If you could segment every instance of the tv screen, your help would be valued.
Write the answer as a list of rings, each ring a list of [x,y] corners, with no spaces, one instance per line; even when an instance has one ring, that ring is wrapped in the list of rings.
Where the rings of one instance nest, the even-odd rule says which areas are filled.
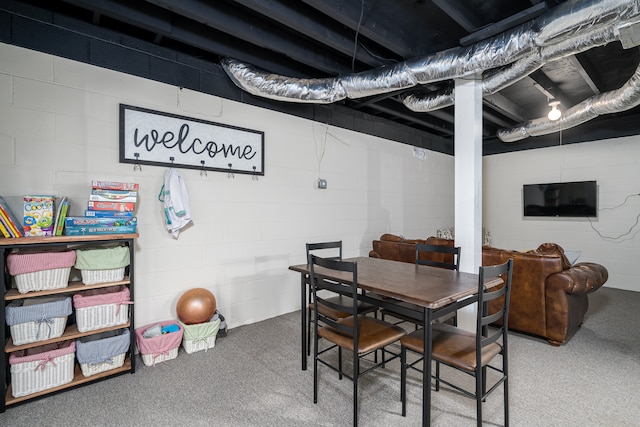
[[[597,216],[597,188],[596,181],[582,181],[580,182],[550,183],[544,184],[527,184],[523,186],[523,196],[524,216],[531,216],[542,217],[546,216],[563,217],[593,217]]]

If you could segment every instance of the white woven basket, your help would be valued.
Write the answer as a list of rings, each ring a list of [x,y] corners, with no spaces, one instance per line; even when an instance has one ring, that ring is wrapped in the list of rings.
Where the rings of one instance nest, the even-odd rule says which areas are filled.
[[[124,267],[120,268],[99,270],[91,270],[83,269],[79,271],[81,271],[82,281],[84,285],[90,285],[102,283],[115,282],[123,280],[124,276],[125,268]]]
[[[74,376],[74,367],[75,353],[71,352],[54,358],[41,369],[42,361],[36,361],[19,363],[11,365],[11,369],[12,392],[13,397],[20,397],[55,387],[71,382]]]
[[[76,324],[79,332],[85,332],[118,325],[127,324],[129,316],[129,308],[120,304],[113,303],[81,308],[76,308]]]
[[[43,270],[21,274],[14,275],[16,285],[19,293],[23,294],[32,291],[37,291],[53,289],[66,288],[68,284],[71,267],[62,267],[64,268],[59,268]]]
[[[52,324],[48,324],[41,322],[26,322],[10,326],[10,331],[14,346],[61,337],[64,332],[66,325],[68,316],[52,317]]]
[[[153,366],[158,363],[163,362],[174,359],[178,356],[178,348],[168,350],[166,354],[158,354],[157,357],[153,354],[141,354],[143,362],[147,366]]]
[[[215,335],[202,339],[193,340],[183,339],[182,344],[186,352],[186,353],[190,354],[196,352],[204,350],[205,351],[214,347],[216,339],[216,335]]]
[[[91,364],[80,364],[81,370],[83,375],[87,377],[123,366],[126,354],[127,353],[123,353],[113,357],[111,361],[104,362]]]

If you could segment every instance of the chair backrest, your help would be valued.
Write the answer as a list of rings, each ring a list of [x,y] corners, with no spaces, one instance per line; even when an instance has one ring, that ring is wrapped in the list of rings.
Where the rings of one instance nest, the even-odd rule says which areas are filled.
[[[332,242],[306,243],[306,253],[307,259],[312,252],[316,255],[335,260],[342,260],[342,241],[336,241]],[[328,256],[329,253],[332,256]]]
[[[355,342],[358,342],[358,328],[357,269],[357,263],[318,257],[317,255],[310,254],[308,258],[308,264],[310,268],[310,279],[313,295],[314,304],[325,306],[333,310],[346,311],[351,313],[355,319],[352,326],[341,324],[322,314],[325,311],[316,306],[314,312],[316,319],[315,327],[317,328],[319,323],[331,326],[348,334],[353,336]],[[325,298],[317,292],[322,290],[328,290],[335,294],[346,296],[352,299],[353,304],[348,309]],[[332,273],[340,275],[340,272],[352,273],[349,275],[341,275],[340,280],[333,279],[327,277]],[[318,270],[317,267],[321,267],[327,270]]]
[[[416,253],[415,260],[416,264],[438,267],[459,271],[461,248],[441,245],[423,244],[416,244]]]
[[[478,350],[496,341],[502,336],[502,346],[506,349],[506,345],[508,329],[508,316],[512,279],[513,259],[509,259],[508,261],[502,264],[491,266],[484,266],[479,268],[478,301],[478,310],[476,330],[476,347]],[[484,284],[488,280],[499,277],[503,279],[504,285],[485,289]],[[502,318],[502,324],[494,331],[491,334],[488,325],[500,320]],[[495,306],[496,302],[492,303],[491,314],[489,310],[489,301],[500,301],[500,307]],[[480,359],[482,351],[477,351],[477,358]]]

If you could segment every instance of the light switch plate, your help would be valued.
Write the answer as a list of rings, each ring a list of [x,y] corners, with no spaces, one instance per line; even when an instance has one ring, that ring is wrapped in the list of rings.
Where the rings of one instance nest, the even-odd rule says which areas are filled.
[[[322,178],[318,179],[318,188],[321,189],[326,189],[327,187],[327,181],[324,179],[320,179]]]

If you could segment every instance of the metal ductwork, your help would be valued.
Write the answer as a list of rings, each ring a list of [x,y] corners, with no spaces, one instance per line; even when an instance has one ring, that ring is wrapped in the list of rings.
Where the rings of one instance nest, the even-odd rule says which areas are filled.
[[[517,82],[540,68],[545,64],[599,46],[603,46],[613,41],[617,40],[615,28],[611,27],[597,29],[585,34],[555,44],[534,49],[531,54],[502,68],[488,71],[483,78],[483,95],[491,95]],[[403,102],[406,107],[416,112],[428,112],[453,105],[455,100],[453,88],[430,95],[418,96],[411,94],[404,97]]]
[[[531,120],[521,125],[508,129],[498,131],[498,138],[504,142],[513,142],[524,139],[530,136],[539,136],[568,129],[584,123],[601,115],[625,111],[640,105],[640,65],[631,77],[620,89],[595,96],[588,99],[567,110],[559,120],[554,121],[544,118]]]
[[[570,0],[535,19],[501,34],[466,47],[458,47],[421,58],[342,77],[319,79],[300,79],[267,73],[232,59],[224,59],[221,64],[234,83],[247,92],[259,96],[282,101],[306,103],[331,103],[347,98],[356,99],[414,87],[418,85],[454,79],[484,72],[483,88],[484,94],[492,94],[518,81],[549,62],[619,40],[621,32],[626,43],[630,43],[639,38],[628,29],[638,28],[640,20],[640,0],[594,0],[590,1]],[[430,111],[452,105],[455,95],[452,89],[424,97],[409,95],[404,98],[403,103],[413,111]],[[616,101],[613,94],[625,97],[627,92],[621,90],[608,93],[606,102],[600,95],[573,107],[582,112],[585,103],[606,103],[607,107],[585,110],[604,114],[630,108],[628,101]],[[512,129],[499,132],[499,138],[506,142],[517,135],[532,135],[548,126],[558,129],[558,123],[544,124],[542,118]],[[585,120],[570,120],[567,111],[561,125],[571,127],[591,119],[592,113],[579,113],[580,117],[590,117]],[[625,86],[633,86],[634,77]]]

